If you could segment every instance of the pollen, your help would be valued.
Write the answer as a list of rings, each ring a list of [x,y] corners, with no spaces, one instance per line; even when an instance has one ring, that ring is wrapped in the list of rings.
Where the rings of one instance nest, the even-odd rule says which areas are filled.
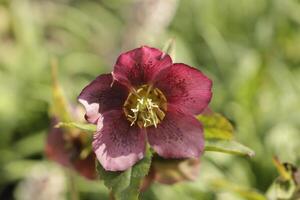
[[[164,119],[167,108],[167,100],[163,93],[157,88],[153,88],[152,86],[147,85],[143,85],[136,90],[132,91],[128,96],[124,104],[123,108],[125,115],[127,119],[132,125],[130,126],[137,125],[141,128],[145,128],[151,126],[156,126]]]

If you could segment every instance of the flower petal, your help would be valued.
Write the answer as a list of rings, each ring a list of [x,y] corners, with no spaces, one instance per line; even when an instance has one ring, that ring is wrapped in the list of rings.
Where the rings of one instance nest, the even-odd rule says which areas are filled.
[[[82,149],[80,138],[87,137],[87,133],[82,133],[76,138],[69,139],[69,141],[65,138],[65,134],[69,134],[64,129],[60,128],[53,128],[59,122],[55,117],[51,121],[51,126],[50,131],[47,137],[45,148],[45,153],[48,158],[62,165],[76,170],[80,174],[85,177],[89,179],[96,179],[97,175],[96,173],[95,156],[94,152],[90,152],[88,156],[84,159],[80,159],[79,154]]]
[[[198,158],[204,149],[204,141],[202,125],[200,123],[194,116],[185,113],[177,109],[173,105],[169,105],[167,114],[161,123],[156,127],[158,128],[152,127],[147,129],[147,134],[148,140],[153,149],[161,156],[165,158]]]
[[[87,86],[84,88],[78,98],[79,102],[84,106],[86,110],[86,114],[85,116],[88,122],[93,123],[97,123],[97,121],[100,116],[100,114],[106,111],[117,109],[121,109],[128,95],[128,89],[116,81],[113,82],[112,74],[105,74],[99,76]]]
[[[80,174],[87,178],[92,180],[97,178],[96,167],[96,160],[94,152],[91,152],[85,159],[81,160],[77,160],[74,164],[75,165],[75,169],[80,172]]]
[[[183,64],[173,64],[171,67],[161,72],[157,78],[155,86],[161,90],[167,98],[168,102],[187,112],[191,113],[196,115],[201,113],[208,105],[211,99],[212,95],[211,89],[212,87],[212,81],[208,78],[202,73],[198,70],[187,65]]]
[[[66,142],[64,138],[64,134],[63,129],[59,128],[54,128],[54,127],[58,122],[57,118],[52,118],[51,121],[51,127],[48,135],[47,136],[45,147],[45,151],[46,155],[48,158],[57,162],[64,166],[69,166],[70,164],[70,160],[69,153],[65,147],[66,146]]]
[[[144,130],[139,128],[136,126],[130,126],[130,124],[124,115],[122,110],[116,110],[112,111],[106,112],[98,119],[98,132],[94,136],[93,145],[94,151],[97,157],[104,169],[111,171],[123,171],[129,168],[135,164],[135,163],[143,158],[145,150],[146,139]]]
[[[114,78],[128,87],[133,87],[145,84],[151,82],[161,70],[171,66],[172,65],[172,61],[170,56],[165,54],[161,51],[157,49],[148,47],[144,45],[143,47],[132,50],[122,54],[118,58],[114,68],[113,75]]]

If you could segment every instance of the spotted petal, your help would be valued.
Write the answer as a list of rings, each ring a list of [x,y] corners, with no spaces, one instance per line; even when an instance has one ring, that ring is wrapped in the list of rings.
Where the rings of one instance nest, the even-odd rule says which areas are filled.
[[[157,78],[155,86],[163,92],[167,99],[169,103],[175,105],[180,109],[185,111],[196,115],[201,113],[208,105],[211,99],[212,95],[211,89],[212,87],[212,81],[203,74],[198,70],[187,65],[183,64],[174,64],[169,68],[161,72]]]
[[[113,111],[106,112],[98,119],[98,132],[94,135],[93,146],[94,151],[97,157],[104,169],[111,171],[123,171],[129,168],[135,164],[135,163],[143,158],[145,150],[146,139],[145,134],[143,129],[140,129],[136,126],[130,126],[130,124],[124,115],[122,110],[115,110]]]
[[[141,85],[152,82],[152,81],[160,71],[171,66],[172,65],[172,61],[169,55],[164,54],[163,52],[157,49],[148,47],[144,45],[143,47],[132,50],[122,54],[118,58],[114,68],[113,74],[114,78],[128,87],[133,87]]]
[[[128,91],[126,87],[117,82],[113,82],[112,74],[105,74],[99,76],[87,86],[84,88],[78,98],[79,102],[84,106],[86,110],[86,114],[85,116],[87,120],[91,123],[97,123],[97,121],[100,116],[100,114],[110,110],[117,109],[121,109],[128,95]]]
[[[175,106],[169,105],[167,114],[161,123],[157,128],[151,127],[147,129],[147,134],[148,140],[153,149],[161,156],[165,158],[198,158],[204,149],[204,141],[202,125],[200,123],[195,117],[190,114],[187,114],[182,111],[178,110]]]

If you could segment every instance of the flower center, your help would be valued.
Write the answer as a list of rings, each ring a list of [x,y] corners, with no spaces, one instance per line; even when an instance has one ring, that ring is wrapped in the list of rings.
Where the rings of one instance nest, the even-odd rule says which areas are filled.
[[[135,123],[141,128],[148,127],[154,125],[155,127],[164,119],[167,108],[167,100],[163,93],[157,88],[151,88],[153,87],[148,85],[144,85],[139,88],[133,92],[129,93],[129,94],[124,104],[123,109],[128,121],[130,121],[132,127]]]

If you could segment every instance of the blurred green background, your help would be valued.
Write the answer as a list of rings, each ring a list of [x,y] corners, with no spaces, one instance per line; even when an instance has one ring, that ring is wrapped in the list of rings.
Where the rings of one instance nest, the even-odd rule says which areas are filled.
[[[169,38],[176,38],[175,61],[184,63],[197,67],[214,80],[214,93],[211,109],[222,113],[232,121],[236,129],[235,138],[255,150],[256,156],[251,159],[215,153],[207,153],[203,156],[200,175],[196,182],[182,183],[171,186],[155,184],[143,195],[141,199],[211,199],[226,200],[245,199],[229,191],[215,189],[210,183],[221,178],[235,184],[265,193],[277,174],[271,159],[276,154],[281,160],[300,165],[300,0],[292,0],[140,0],[0,0],[0,178],[0,199],[36,199],[30,195],[37,193],[34,181],[30,181],[32,176],[57,178],[44,184],[48,195],[43,199],[61,199],[50,195],[61,192],[63,200],[66,189],[64,174],[56,171],[62,169],[45,160],[43,152],[45,137],[49,128],[49,108],[51,100],[50,60],[56,57],[59,61],[59,79],[67,97],[72,104],[77,104],[76,97],[87,83],[101,73],[110,72],[117,57],[121,52],[145,45],[161,48]],[[108,199],[108,192],[101,182],[92,182],[76,176],[76,183],[81,199]]]

